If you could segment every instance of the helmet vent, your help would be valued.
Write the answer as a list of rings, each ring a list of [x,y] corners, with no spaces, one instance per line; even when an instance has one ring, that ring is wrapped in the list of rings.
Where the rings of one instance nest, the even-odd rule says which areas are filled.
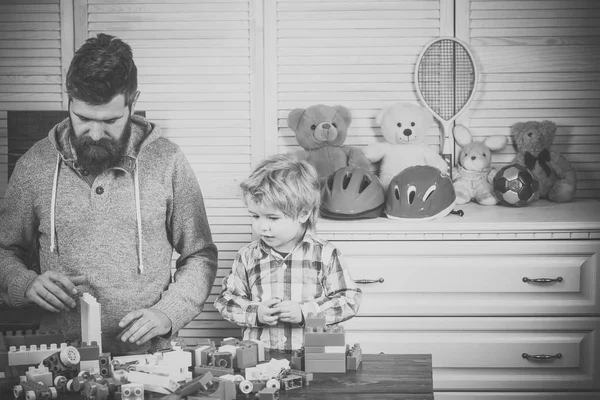
[[[407,189],[407,194],[408,202],[409,204],[413,204],[416,196],[416,187],[412,185],[409,185]]]
[[[396,200],[400,200],[400,192],[398,186],[395,186],[394,189],[394,195],[396,199]]]
[[[348,186],[352,177],[352,174],[350,173],[346,173],[344,176],[344,178],[342,184],[343,189],[347,189]]]
[[[333,189],[334,177],[334,175],[332,175],[328,178],[327,182],[327,186],[330,191],[334,190]]]
[[[367,176],[363,176],[361,183],[358,189],[358,193],[360,194],[370,185],[371,181]]]
[[[436,189],[436,185],[432,185],[432,186],[428,188],[428,189],[424,195],[424,196],[423,200],[426,201],[432,196]]]

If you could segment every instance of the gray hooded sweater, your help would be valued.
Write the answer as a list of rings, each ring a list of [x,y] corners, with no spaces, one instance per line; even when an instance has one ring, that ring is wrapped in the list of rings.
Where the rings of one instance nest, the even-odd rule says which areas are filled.
[[[18,307],[26,305],[25,290],[37,275],[24,264],[32,243],[38,242],[41,273],[52,269],[68,276],[86,275],[88,283],[78,287],[79,293],[88,292],[101,304],[103,351],[115,354],[137,353],[167,347],[174,334],[200,313],[214,282],[217,269],[217,250],[212,240],[200,188],[193,171],[178,146],[160,135],[159,127],[134,114],[131,121],[131,133],[125,154],[119,165],[104,172],[94,179],[77,167],[76,156],[70,142],[70,122],[68,118],[54,127],[46,138],[38,142],[19,160],[9,183],[5,199],[0,211],[0,294],[7,305]],[[117,323],[129,312],[141,308],[153,308],[163,311],[172,321],[172,336],[156,338],[142,346],[121,343],[116,337],[122,330]],[[81,339],[80,304],[74,310],[58,313],[44,313],[40,328],[62,330],[68,340]],[[173,248],[180,255],[175,264],[176,272],[171,278]]]

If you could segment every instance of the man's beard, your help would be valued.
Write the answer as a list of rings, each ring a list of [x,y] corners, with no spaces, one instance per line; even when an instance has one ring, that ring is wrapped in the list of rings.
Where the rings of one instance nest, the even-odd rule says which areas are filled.
[[[107,169],[116,166],[124,154],[131,132],[131,123],[129,119],[124,128],[120,139],[116,140],[104,137],[97,141],[86,135],[79,137],[75,136],[73,127],[71,125],[71,142],[77,156],[78,169],[87,169],[92,175],[97,176]]]

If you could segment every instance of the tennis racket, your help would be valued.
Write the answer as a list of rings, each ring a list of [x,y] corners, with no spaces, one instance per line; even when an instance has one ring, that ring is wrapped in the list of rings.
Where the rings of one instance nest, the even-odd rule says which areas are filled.
[[[473,97],[477,83],[477,75],[476,66],[472,54],[465,43],[453,37],[440,37],[427,44],[418,59],[415,70],[415,80],[417,88],[417,94],[420,99],[441,125],[440,146],[442,156],[448,163],[451,171],[454,164],[454,143],[451,125],[456,118],[466,109]]]

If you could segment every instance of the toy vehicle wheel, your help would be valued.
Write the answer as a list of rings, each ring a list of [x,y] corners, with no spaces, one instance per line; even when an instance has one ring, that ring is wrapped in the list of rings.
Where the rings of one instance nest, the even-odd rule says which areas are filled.
[[[252,392],[253,388],[253,383],[247,380],[244,380],[240,382],[239,387],[240,392],[244,394],[248,394]]]
[[[269,379],[266,383],[266,387],[268,388],[272,388],[278,390],[280,389],[280,383],[278,380],[274,379]]]
[[[53,399],[57,399],[58,395],[57,389],[54,387],[50,387],[49,389],[51,394],[51,398]]]
[[[23,388],[21,385],[17,385],[13,387],[13,394],[15,398],[20,398],[23,394]]]
[[[26,400],[36,400],[36,395],[34,391],[27,391],[25,394]]]

